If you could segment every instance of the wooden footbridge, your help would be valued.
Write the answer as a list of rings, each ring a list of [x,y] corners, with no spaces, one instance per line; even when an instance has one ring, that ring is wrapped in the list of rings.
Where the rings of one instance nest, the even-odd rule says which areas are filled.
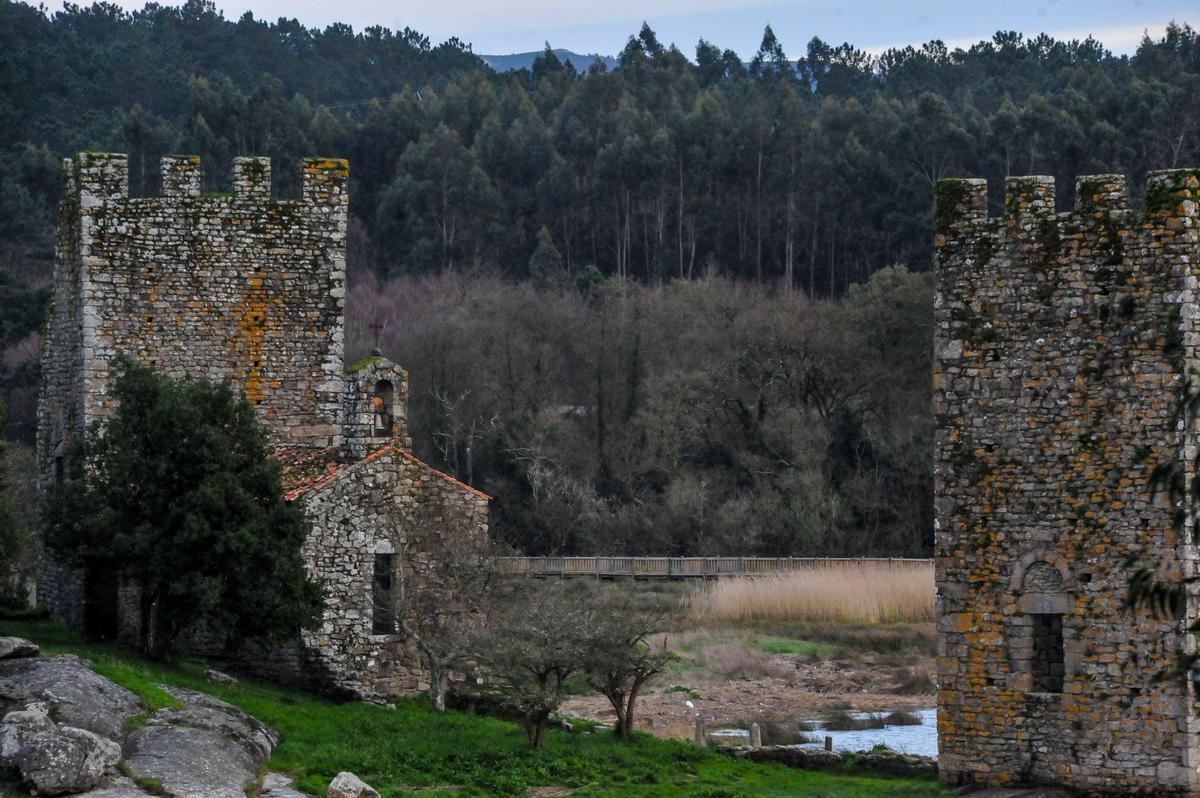
[[[826,567],[842,567],[860,564],[882,565],[905,569],[930,567],[933,560],[898,558],[775,558],[753,557],[514,557],[502,558],[512,573],[539,578],[570,578],[589,577],[599,579],[631,578],[636,579],[711,579],[742,576],[767,576]]]

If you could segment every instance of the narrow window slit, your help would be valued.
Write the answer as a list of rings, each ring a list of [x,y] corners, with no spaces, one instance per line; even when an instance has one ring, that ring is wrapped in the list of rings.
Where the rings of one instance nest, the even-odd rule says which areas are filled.
[[[395,632],[395,620],[393,586],[393,554],[374,554],[372,627],[374,634],[391,634]]]

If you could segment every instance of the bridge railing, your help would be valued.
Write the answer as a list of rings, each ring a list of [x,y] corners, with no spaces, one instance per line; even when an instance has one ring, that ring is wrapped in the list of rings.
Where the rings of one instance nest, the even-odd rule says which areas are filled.
[[[778,558],[756,557],[614,557],[604,556],[584,557],[550,556],[546,557],[509,557],[500,559],[511,573],[535,577],[654,578],[717,578],[725,576],[771,575],[824,567],[841,567],[859,564],[881,564],[899,568],[926,568],[933,562],[928,559],[904,558]]]

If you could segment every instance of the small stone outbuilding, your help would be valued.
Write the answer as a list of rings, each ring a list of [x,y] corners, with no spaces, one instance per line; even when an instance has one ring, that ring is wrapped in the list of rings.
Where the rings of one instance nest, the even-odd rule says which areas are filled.
[[[487,535],[488,497],[421,462],[410,453],[406,372],[378,353],[347,369],[344,360],[348,164],[341,159],[306,159],[299,199],[273,200],[268,158],[236,158],[231,194],[203,195],[198,156],[163,157],[161,197],[129,197],[127,157],[119,154],[83,153],[64,162],[66,194],[60,213],[53,302],[44,336],[37,447],[40,480],[47,487],[66,477],[74,439],[114,410],[108,387],[115,359],[124,354],[172,376],[232,380],[255,406],[283,466],[288,499],[302,503],[313,526],[303,551],[310,573],[324,584],[329,597],[319,629],[306,630],[300,641],[260,663],[261,669],[279,677],[365,696],[411,693],[425,687],[417,652],[399,634],[396,582],[400,569],[420,566],[421,541],[430,535],[457,533]],[[46,549],[38,557],[38,599],[62,622],[98,637],[112,637],[137,628],[137,603],[122,600],[122,586],[101,568],[68,569]]]
[[[1200,721],[1188,683],[1171,671],[1197,644],[1186,628],[1200,617],[1196,595],[1187,595],[1174,618],[1126,609],[1133,559],[1170,581],[1196,576],[1197,550],[1187,518],[1196,512],[1192,490],[1198,438],[1193,403],[1200,353],[1200,171],[1175,169],[1149,175],[1145,211],[1128,208],[1122,175],[1079,177],[1073,212],[1057,212],[1053,177],[1009,178],[1001,218],[989,218],[987,186],[983,180],[944,180],[937,186],[934,404],[939,763],[941,779],[955,785],[1055,784],[1095,794],[1200,794]],[[1177,507],[1163,475],[1172,471],[1185,491]]]

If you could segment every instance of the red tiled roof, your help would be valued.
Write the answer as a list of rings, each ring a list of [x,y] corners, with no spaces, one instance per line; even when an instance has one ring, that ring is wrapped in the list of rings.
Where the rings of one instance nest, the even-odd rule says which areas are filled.
[[[323,449],[314,449],[306,447],[293,446],[291,447],[276,447],[274,453],[282,465],[281,481],[285,500],[290,501],[318,484],[322,484],[337,473],[341,465],[338,459],[339,447],[331,447]]]
[[[406,459],[429,471],[434,475],[443,479],[479,497],[490,501],[492,497],[466,484],[447,474],[436,469],[420,460],[410,453],[402,449],[398,449],[399,454]]]
[[[386,444],[362,459],[346,462],[339,461],[340,447],[333,447],[317,450],[304,447],[276,447],[275,454],[283,465],[281,478],[285,500],[292,501],[309,492],[327,484],[355,465],[372,460],[388,452],[393,451],[431,473],[485,500],[491,500],[490,496],[430,466],[403,449],[391,444]]]

